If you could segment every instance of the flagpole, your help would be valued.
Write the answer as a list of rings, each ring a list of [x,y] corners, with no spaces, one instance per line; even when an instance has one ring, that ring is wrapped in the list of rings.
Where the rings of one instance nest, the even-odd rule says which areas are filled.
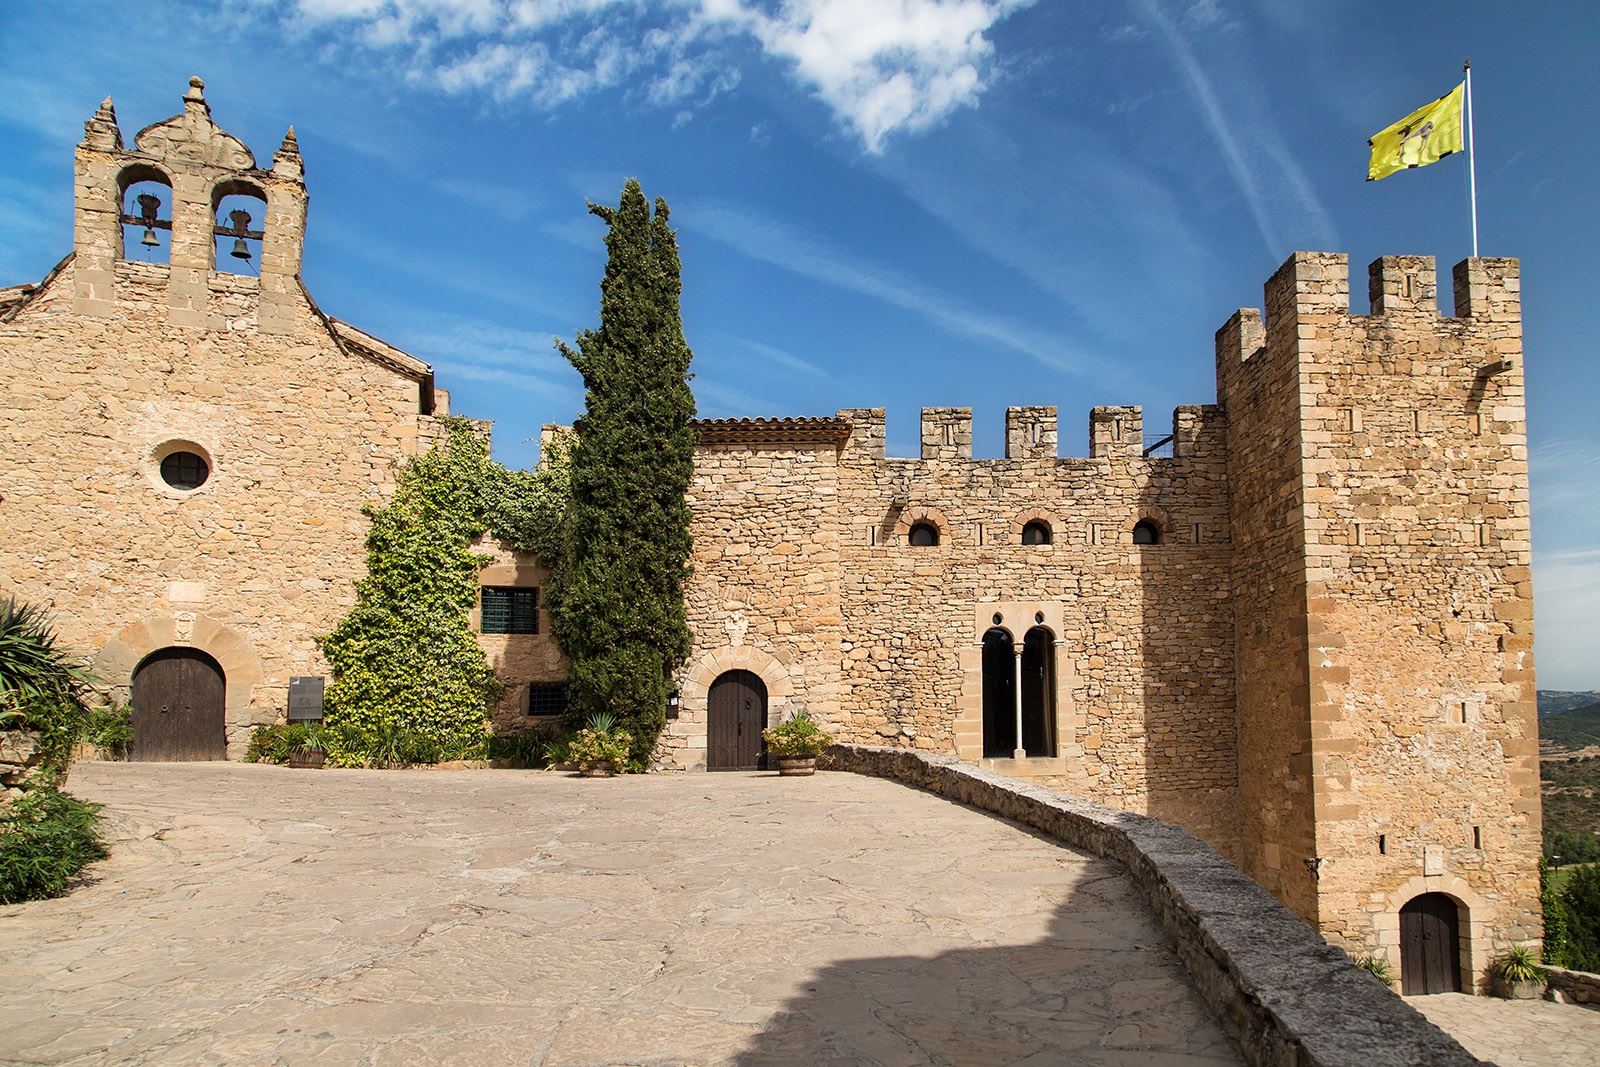
[[[1465,81],[1465,95],[1467,126],[1467,143],[1469,167],[1470,202],[1472,243],[1472,257],[1478,259],[1478,233],[1476,203],[1475,158],[1473,142],[1473,120],[1470,57],[1464,61]]]

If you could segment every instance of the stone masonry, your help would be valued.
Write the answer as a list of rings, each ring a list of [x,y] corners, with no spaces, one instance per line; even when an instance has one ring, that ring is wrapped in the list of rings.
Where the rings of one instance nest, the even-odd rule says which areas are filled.
[[[1400,963],[1400,908],[1424,893],[1445,894],[1460,910],[1460,975],[1469,990],[1493,953],[1541,937],[1536,879],[1539,815],[1519,283],[1516,260],[1470,259],[1454,268],[1455,315],[1439,315],[1432,258],[1387,256],[1371,266],[1370,315],[1351,312],[1344,256],[1297,252],[1266,284],[1264,309],[1239,311],[1216,335],[1218,404],[1180,407],[1150,447],[1140,407],[1094,407],[1084,458],[1061,457],[1055,407],[1008,408],[1004,459],[973,458],[970,409],[925,409],[918,458],[887,457],[883,409],[845,409],[830,417],[702,420],[692,489],[694,549],[686,609],[696,638],[657,758],[662,768],[712,767],[718,687],[753,674],[766,693],[761,724],[808,710],[841,740],[947,756],[1191,829],[1335,942]],[[87,123],[77,154],[75,250],[38,284],[0,289],[0,369],[11,384],[0,440],[0,594],[53,603],[65,640],[94,651],[104,678],[126,699],[136,674],[164,655],[202,653],[224,678],[226,755],[239,756],[250,725],[281,718],[290,676],[327,674],[314,643],[347,611],[364,564],[365,504],[387,500],[399,462],[432,444],[449,403],[426,364],[320,310],[299,281],[308,196],[292,130],[266,167],[215,124],[196,78],[178,115],[124,142],[108,99]],[[530,686],[559,686],[568,670],[541,611],[537,633],[483,634],[481,644],[509,692],[492,714],[495,730],[515,733],[534,721]],[[170,262],[136,263],[123,254],[136,184],[153,182],[169,192]],[[547,573],[490,541],[482,585],[538,590]],[[217,270],[218,237],[256,243],[260,277]],[[209,474],[197,488],[171,485],[162,462],[180,452],[200,459]],[[224,196],[261,202],[261,229],[237,232],[221,214]]]

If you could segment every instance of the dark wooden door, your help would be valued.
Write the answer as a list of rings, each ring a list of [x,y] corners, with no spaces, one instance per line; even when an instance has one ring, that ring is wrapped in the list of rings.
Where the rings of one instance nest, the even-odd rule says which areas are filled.
[[[222,669],[210,656],[192,649],[172,648],[155,652],[140,665],[133,678],[133,735],[129,750],[130,759],[149,761],[188,761],[226,759],[224,711],[225,683]]]
[[[707,723],[708,735],[707,766],[709,770],[759,770],[763,754],[762,731],[767,721],[767,695],[764,683],[752,672],[739,670],[728,672],[718,677],[711,687],[708,697]]]
[[[1442,893],[1427,893],[1414,898],[1401,909],[1400,916],[1402,960],[1401,974],[1403,995],[1461,992],[1458,910],[1455,900]]]

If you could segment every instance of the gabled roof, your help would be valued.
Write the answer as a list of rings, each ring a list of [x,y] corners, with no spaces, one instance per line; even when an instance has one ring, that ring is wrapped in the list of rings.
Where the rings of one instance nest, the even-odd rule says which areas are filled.
[[[835,417],[704,419],[691,420],[690,425],[697,430],[701,443],[758,444],[826,444],[841,447],[849,438],[853,426],[849,418]]]

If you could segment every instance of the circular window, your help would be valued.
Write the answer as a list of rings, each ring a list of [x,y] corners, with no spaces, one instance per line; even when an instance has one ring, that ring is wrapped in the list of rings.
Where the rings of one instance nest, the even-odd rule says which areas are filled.
[[[164,457],[160,463],[160,473],[162,480],[171,487],[182,490],[193,490],[204,484],[209,476],[210,470],[205,458],[193,452],[180,450],[172,452]]]
[[[936,527],[928,523],[918,523],[911,528],[909,535],[909,543],[915,547],[927,547],[939,545],[939,535]]]
[[[992,617],[993,624],[997,627],[1001,625],[1004,617],[999,613],[995,613]]]
[[[1146,519],[1137,523],[1133,530],[1133,543],[1137,545],[1154,545],[1160,543],[1160,531],[1155,524]]]
[[[1022,544],[1027,545],[1035,545],[1050,544],[1052,540],[1050,527],[1046,522],[1035,520],[1027,523],[1022,532]]]

